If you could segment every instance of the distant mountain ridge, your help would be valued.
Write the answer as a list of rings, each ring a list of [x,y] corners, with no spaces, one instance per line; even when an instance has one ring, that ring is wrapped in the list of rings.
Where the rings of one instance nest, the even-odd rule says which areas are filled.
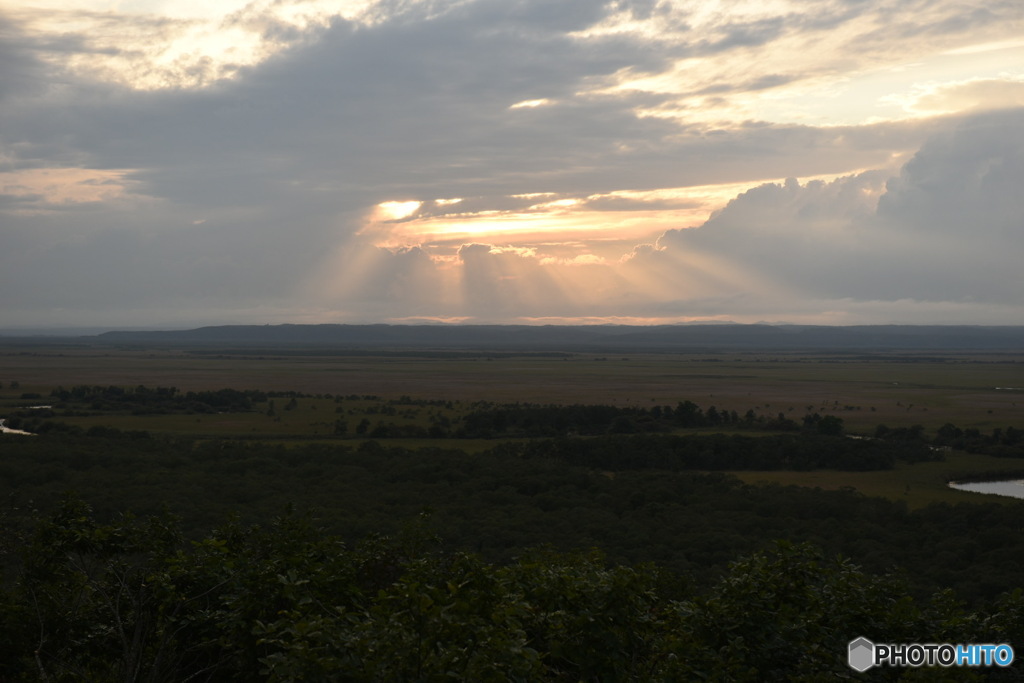
[[[104,344],[164,344],[194,346],[228,345],[238,347],[263,347],[286,346],[361,348],[367,347],[510,350],[527,349],[599,351],[603,350],[750,349],[792,349],[829,350],[854,349],[987,350],[1024,351],[1024,326],[930,326],[902,325],[827,326],[750,324],[715,324],[643,326],[608,325],[582,326],[474,325],[410,325],[284,324],[280,325],[225,325],[173,331],[112,331],[84,339]]]

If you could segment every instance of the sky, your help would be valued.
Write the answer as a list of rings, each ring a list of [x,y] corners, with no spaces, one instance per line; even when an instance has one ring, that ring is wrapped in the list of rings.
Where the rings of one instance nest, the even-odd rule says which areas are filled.
[[[723,321],[816,324],[1024,324],[1024,2],[1005,0],[0,0],[0,328],[9,330],[65,327],[168,328],[215,324],[378,323],[652,324]]]

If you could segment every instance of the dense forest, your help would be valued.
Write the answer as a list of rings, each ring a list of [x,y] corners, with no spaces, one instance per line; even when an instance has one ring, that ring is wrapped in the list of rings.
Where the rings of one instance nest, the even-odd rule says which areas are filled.
[[[449,549],[468,549],[501,563],[523,548],[548,544],[562,550],[601,548],[613,561],[631,564],[648,561],[710,581],[730,559],[760,549],[770,540],[809,541],[880,573],[900,566],[919,595],[950,586],[966,600],[987,599],[1018,585],[1017,558],[1024,558],[1017,507],[998,504],[937,505],[910,512],[903,503],[864,496],[854,491],[744,484],[728,473],[673,467],[672,456],[629,449],[631,438],[613,437],[585,441],[597,452],[597,467],[586,463],[587,449],[558,450],[581,442],[573,440],[499,444],[484,454],[426,447],[413,450],[368,440],[357,447],[327,443],[288,445],[230,440],[189,443],[122,433],[118,436],[49,434],[34,438],[6,437],[0,475],[13,507],[49,511],[71,490],[93,505],[101,518],[108,519],[123,511],[155,515],[165,506],[181,517],[184,533],[196,537],[234,513],[245,523],[262,523],[291,504],[314,512],[321,525],[352,543],[371,533],[393,533],[401,523],[426,511]],[[742,452],[734,437],[709,436],[702,438],[672,437],[706,459],[721,442]]]
[[[39,404],[9,413],[8,422],[37,436],[0,435],[2,606],[0,681],[33,680],[553,680],[811,680],[848,675],[845,644],[862,634],[879,642],[1024,643],[1024,596],[1019,589],[1024,550],[1019,504],[938,504],[911,511],[906,504],[842,489],[743,484],[730,470],[889,470],[896,463],[941,459],[950,447],[1021,458],[1023,431],[1009,426],[984,433],[947,424],[937,431],[879,425],[870,437],[848,438],[841,418],[809,411],[803,418],[701,407],[687,400],[673,406],[629,407],[473,403],[457,410],[447,401],[317,396],[346,421],[358,417],[368,425],[313,439],[195,438],[94,424],[84,429],[74,419],[123,416],[259,414],[267,420],[312,397],[296,392],[212,391],[81,386],[21,398]],[[885,681],[922,674],[964,680],[965,671],[878,669],[863,675]],[[388,424],[417,429],[418,446],[395,441]],[[1017,668],[972,673],[1014,681]],[[471,438],[489,445],[471,453],[458,445]]]
[[[189,543],[169,515],[140,519],[128,516],[99,524],[84,503],[71,498],[25,537],[13,586],[0,595],[0,635],[5,655],[0,665],[2,680],[249,681],[650,681],[816,681],[851,675],[845,664],[846,644],[857,634],[868,633],[881,642],[908,642],[926,636],[941,643],[1018,642],[1024,623],[1024,596],[1017,590],[976,611],[967,611],[945,592],[920,601],[908,596],[902,578],[866,574],[848,561],[804,545],[782,543],[734,562],[714,584],[697,591],[683,576],[654,566],[610,564],[599,554],[525,550],[506,563],[492,564],[469,552],[439,551],[429,529],[414,519],[392,537],[370,537],[353,547],[311,525],[306,516],[287,514],[259,527],[230,522]],[[924,672],[930,680],[980,680],[980,672],[876,668],[863,676],[870,680],[914,680]],[[985,671],[991,680],[1019,680],[1015,669]]]

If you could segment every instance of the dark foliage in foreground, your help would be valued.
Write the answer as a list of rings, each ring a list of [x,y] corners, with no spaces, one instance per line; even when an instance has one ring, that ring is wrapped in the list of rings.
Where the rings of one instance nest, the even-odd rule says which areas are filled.
[[[440,551],[422,523],[410,524],[394,538],[374,537],[351,547],[314,527],[305,516],[288,514],[261,528],[230,523],[188,543],[174,519],[164,515],[147,519],[122,517],[103,525],[82,501],[71,499],[25,534],[16,556],[16,570],[0,595],[1,680],[120,681],[646,681],[650,680],[811,681],[848,676],[846,644],[861,634],[880,642],[1020,642],[1024,631],[1024,596],[1018,591],[974,612],[964,610],[944,594],[914,601],[898,578],[868,575],[844,559],[824,555],[811,546],[782,544],[734,563],[717,583],[704,590],[693,590],[685,576],[647,566],[609,566],[599,554],[526,551],[501,567],[472,554]],[[885,669],[869,671],[866,680],[915,680],[915,672],[933,680],[965,680],[966,671]],[[1016,672],[1008,669],[993,676],[1010,681]]]
[[[65,491],[72,490],[93,503],[101,520],[110,520],[123,509],[142,515],[159,513],[162,504],[181,516],[184,533],[193,539],[232,513],[244,523],[266,524],[269,514],[293,502],[317,510],[324,527],[351,543],[371,533],[395,533],[398,522],[428,509],[449,550],[471,550],[491,562],[509,562],[522,548],[547,544],[562,551],[599,547],[617,564],[653,562],[709,585],[735,557],[765,548],[772,539],[814,543],[831,553],[841,553],[873,572],[905,569],[910,590],[919,597],[947,587],[972,605],[1017,587],[1024,558],[1018,504],[943,504],[912,512],[900,503],[861,495],[852,490],[831,491],[773,485],[746,485],[727,473],[661,469],[652,462],[639,468],[634,461],[655,456],[658,450],[628,452],[622,461],[572,462],[556,457],[530,457],[500,448],[482,455],[430,448],[411,450],[368,442],[357,448],[328,443],[286,446],[240,441],[193,442],[99,436],[57,435],[0,438],[0,492],[19,508],[52,512]],[[642,440],[667,438],[660,435],[636,435]],[[858,442],[832,437],[831,443]]]

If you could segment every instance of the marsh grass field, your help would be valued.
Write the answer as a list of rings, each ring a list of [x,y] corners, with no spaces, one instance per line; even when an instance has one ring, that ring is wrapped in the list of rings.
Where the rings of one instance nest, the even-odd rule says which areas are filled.
[[[591,354],[513,355],[468,354],[461,358],[437,358],[411,353],[406,356],[345,355],[341,352],[299,355],[191,353],[179,350],[116,349],[82,347],[23,348],[0,345],[0,380],[7,389],[1,395],[8,399],[26,392],[47,393],[55,387],[79,385],[172,386],[184,391],[228,388],[302,392],[308,394],[402,396],[430,400],[629,405],[670,404],[683,400],[742,412],[750,408],[803,415],[807,410],[840,414],[851,430],[885,424],[921,424],[931,429],[947,422],[984,429],[1019,422],[1024,416],[1024,354],[923,354],[703,353],[600,355]],[[19,391],[9,390],[10,381],[20,382]]]
[[[366,440],[366,434],[355,434],[356,423],[366,418],[371,429],[381,422],[425,426],[431,416],[457,418],[475,403],[596,404],[645,407],[691,401],[701,406],[799,419],[809,413],[838,416],[848,433],[870,435],[880,423],[892,427],[919,425],[931,432],[948,423],[985,432],[1024,423],[1024,354],[941,353],[765,353],[489,354],[485,352],[439,356],[414,352],[377,355],[330,350],[288,353],[142,348],[115,349],[82,345],[19,346],[9,343],[0,347],[0,412],[33,403],[45,404],[52,390],[80,385],[174,387],[182,391],[231,389],[303,393],[287,410],[287,399],[276,398],[272,411],[261,403],[252,412],[213,414],[99,414],[67,417],[60,420],[86,428],[96,425],[193,438],[245,438],[294,443],[328,439]],[[911,507],[981,497],[948,489],[945,482],[962,473],[1014,471],[1022,469],[1017,460],[950,452],[944,462],[899,464],[895,470],[871,472],[736,472],[744,480],[831,488],[852,487],[864,493],[905,501]],[[494,444],[484,439],[430,439],[430,445],[477,452]],[[378,413],[378,405],[404,397],[412,400],[386,416]],[[425,444],[427,440],[393,439],[388,442],[412,449]]]

